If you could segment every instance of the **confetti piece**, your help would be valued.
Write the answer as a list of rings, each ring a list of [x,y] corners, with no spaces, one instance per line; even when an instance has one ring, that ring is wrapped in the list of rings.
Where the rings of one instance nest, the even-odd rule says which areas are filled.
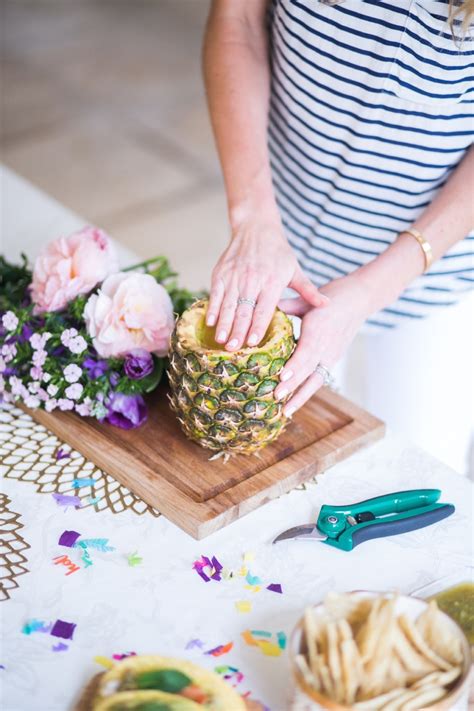
[[[94,656],[93,661],[107,669],[111,669],[115,666],[112,660],[104,656]]]
[[[272,583],[265,588],[268,590],[277,593],[282,594],[283,591],[282,588],[281,584],[277,583]]]
[[[56,556],[53,560],[53,564],[57,565],[61,564],[68,568],[68,572],[64,575],[68,576],[73,573],[80,569],[80,566],[76,565],[66,554],[62,556]]]
[[[255,553],[252,551],[247,551],[249,552],[245,552],[243,556],[243,560],[244,564],[246,564],[251,563],[255,561]]]
[[[23,634],[29,635],[35,632],[39,632],[46,633],[51,630],[51,625],[46,625],[43,621],[35,619],[31,619],[25,623],[22,629]]]
[[[234,687],[240,683],[244,680],[244,676],[242,672],[237,668],[229,666],[219,666],[215,667],[214,671],[219,674],[222,675],[225,680],[232,682]]]
[[[73,479],[72,484],[73,488],[78,488],[90,486],[94,486],[96,484],[96,480],[92,478],[75,478],[77,479]]]
[[[58,542],[59,545],[67,547],[73,547],[77,540],[81,534],[75,531],[71,531],[65,530],[61,535]]]
[[[70,506],[73,506],[80,509],[81,503],[81,499],[77,496],[72,496],[64,495],[57,493],[53,493],[52,496],[55,500],[58,506],[62,506],[66,508]]]
[[[77,625],[75,623],[71,623],[67,622],[57,619],[50,633],[53,636],[65,639],[73,639],[74,631]]]
[[[127,556],[128,565],[132,567],[139,565],[142,563],[143,559],[138,554],[136,550],[135,552]]]
[[[282,651],[279,645],[267,640],[258,640],[257,644],[258,644],[259,648],[263,651],[264,655],[277,657],[281,655]]]
[[[243,613],[247,613],[251,611],[252,607],[252,602],[250,601],[244,600],[242,601],[237,601],[235,602],[235,606],[238,612]]]
[[[93,497],[89,497],[88,502],[89,504],[94,505],[98,503],[102,498],[101,496],[98,496],[94,498]]]
[[[287,638],[285,632],[279,631],[281,632],[277,632],[277,639],[279,647],[283,650],[286,648]]]
[[[249,590],[254,593],[256,593],[261,591],[261,586],[257,585],[244,585],[245,589]]]
[[[60,641],[57,645],[53,645],[52,647],[52,651],[55,652],[59,652],[68,650],[69,646],[61,642]]]
[[[268,631],[264,630],[251,630],[251,634],[255,637],[262,637],[270,639],[272,635],[272,633]]]
[[[112,659],[119,661],[120,661],[126,658],[134,656],[137,656],[137,653],[132,651],[133,652],[128,652],[121,654],[114,654],[112,655]]]
[[[211,655],[215,657],[221,656],[229,652],[233,647],[233,642],[229,642],[228,644],[224,645],[220,645],[212,649],[205,652],[206,655]]]
[[[67,452],[61,448],[59,448],[56,453],[56,460],[60,460],[68,458],[70,458],[71,454]]]
[[[241,633],[241,635],[245,642],[250,646],[257,646],[257,642],[254,638],[250,630],[245,630],[245,631]]]
[[[196,638],[197,639],[191,639],[187,644],[185,648],[187,650],[195,648],[203,649],[204,645],[204,644],[201,640]]]
[[[6,670],[6,667],[2,664],[0,664],[0,669]]]
[[[86,568],[94,564],[87,549],[87,546],[85,542],[79,542],[78,545],[82,548],[83,552],[81,556],[81,559],[84,563]]]
[[[253,576],[249,571],[246,576],[246,580],[249,585],[252,586],[260,585],[262,581],[261,580],[258,576]]]
[[[246,566],[242,566],[238,572],[237,573],[238,576],[242,577],[246,577],[248,573],[248,569]]]
[[[201,556],[201,559],[197,560],[193,563],[193,568],[205,582],[210,582],[211,579],[217,581],[221,581],[221,572],[224,568],[214,555],[211,560],[206,556]]]
[[[75,544],[74,547],[89,548],[97,550],[101,552],[107,552],[114,551],[115,548],[107,545],[109,538],[95,538],[93,539],[83,539]]]

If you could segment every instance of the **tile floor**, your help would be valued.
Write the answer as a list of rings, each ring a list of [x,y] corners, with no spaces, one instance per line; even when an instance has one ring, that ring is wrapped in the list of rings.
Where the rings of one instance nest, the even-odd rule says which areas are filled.
[[[2,103],[2,159],[9,167],[88,220],[105,228],[118,240],[144,258],[161,253],[167,253],[189,288],[207,287],[212,266],[226,242],[228,233],[223,189],[208,119],[201,77],[200,48],[209,0],[1,0],[3,32],[2,39],[3,94]]]

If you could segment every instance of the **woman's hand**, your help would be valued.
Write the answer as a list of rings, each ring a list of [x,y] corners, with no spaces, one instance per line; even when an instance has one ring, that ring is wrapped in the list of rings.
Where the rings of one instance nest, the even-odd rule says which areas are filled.
[[[224,344],[227,351],[239,350],[246,342],[249,346],[255,346],[263,339],[284,288],[290,285],[312,307],[324,306],[328,301],[302,272],[292,249],[285,238],[279,218],[259,219],[252,215],[252,219],[242,221],[235,227],[232,241],[220,258],[213,272],[209,305],[206,320],[208,326],[216,326],[216,341]],[[249,304],[238,304],[239,297],[257,302],[255,309]]]
[[[352,341],[360,327],[370,314],[371,309],[367,292],[355,275],[349,275],[326,284],[320,291],[331,299],[325,309],[315,308],[300,298],[282,300],[279,305],[285,312],[302,317],[301,335],[295,352],[280,373],[280,383],[275,391],[275,397],[280,400],[290,392],[294,394],[285,406],[284,413],[289,417],[309,399],[323,384],[323,376],[314,370],[319,363],[330,370],[336,364]]]

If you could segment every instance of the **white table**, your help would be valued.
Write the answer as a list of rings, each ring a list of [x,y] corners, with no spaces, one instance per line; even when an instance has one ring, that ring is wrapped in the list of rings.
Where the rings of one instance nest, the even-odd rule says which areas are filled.
[[[275,711],[286,711],[290,683],[287,654],[272,659],[244,643],[240,635],[245,628],[289,632],[306,605],[322,598],[327,591],[361,589],[412,591],[454,572],[470,578],[472,570],[472,483],[390,432],[386,438],[318,477],[318,483],[285,495],[199,543],[162,517],[128,511],[116,515],[107,510],[97,513],[92,508],[61,510],[50,495],[39,494],[29,482],[5,478],[1,490],[11,499],[10,509],[21,514],[23,536],[32,548],[26,551],[29,572],[19,578],[19,586],[3,604],[2,678],[5,711],[64,711],[71,708],[83,684],[100,668],[92,658],[126,652],[157,653],[186,657],[208,667],[227,665],[239,668],[246,676],[240,687]],[[455,503],[456,514],[434,526],[401,536],[367,542],[348,554],[318,543],[300,542],[270,546],[270,541],[281,530],[295,524],[314,520],[320,505],[353,502],[397,490],[434,487],[442,489],[444,501]],[[11,257],[21,250],[34,254],[43,241],[81,226],[84,222],[13,175],[3,173],[3,189],[6,201],[7,254]],[[192,569],[192,562],[202,555],[216,555],[223,564],[237,570],[246,551],[254,551],[256,558],[250,569],[267,583],[282,583],[283,595],[263,590],[255,594],[245,589],[242,579],[204,583]],[[116,551],[93,554],[94,564],[67,577],[63,566],[53,564],[53,557],[69,552],[57,544],[61,532],[72,529],[89,538],[107,538]],[[67,651],[52,653],[53,637],[43,633],[21,634],[24,623],[33,617],[48,622],[60,619],[78,624]],[[192,638],[202,639],[206,650],[233,640],[234,648],[224,656],[214,658],[197,649],[184,649]],[[235,600],[252,599],[252,612],[243,615],[235,609]],[[129,567],[126,556],[135,551],[144,559],[140,566]],[[9,203],[14,197],[25,209]],[[70,556],[80,558],[74,549]],[[3,439],[12,442],[10,433]]]

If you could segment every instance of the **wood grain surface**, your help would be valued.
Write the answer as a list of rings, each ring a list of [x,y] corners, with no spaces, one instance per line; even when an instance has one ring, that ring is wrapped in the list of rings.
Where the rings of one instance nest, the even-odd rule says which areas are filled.
[[[149,415],[147,423],[139,429],[126,431],[66,412],[48,413],[42,410],[26,410],[40,423],[191,535],[200,539],[225,526],[273,498],[286,492],[345,458],[361,447],[382,437],[384,433],[384,423],[330,389],[323,388],[298,412],[278,440],[254,456],[233,455],[226,464],[222,458],[209,462],[211,452],[186,439],[170,409],[163,389],[158,389],[149,401]]]

